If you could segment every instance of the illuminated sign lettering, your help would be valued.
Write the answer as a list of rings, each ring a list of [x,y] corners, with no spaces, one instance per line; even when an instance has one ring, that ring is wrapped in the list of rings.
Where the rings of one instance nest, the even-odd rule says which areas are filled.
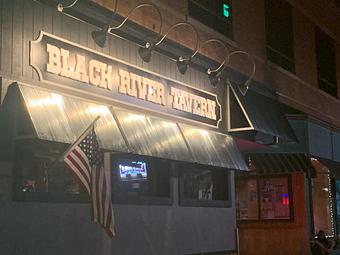
[[[203,91],[171,79],[123,62],[118,59],[99,53],[84,47],[43,32],[42,31],[40,37],[35,41],[31,41],[30,54],[30,58],[31,64],[39,74],[40,80],[48,83],[52,83],[58,86],[69,87],[76,89],[81,92],[87,92],[94,96],[98,95],[125,104],[133,105],[154,111],[183,118],[189,119],[213,126],[218,127],[222,114],[222,110],[216,95],[208,92]]]

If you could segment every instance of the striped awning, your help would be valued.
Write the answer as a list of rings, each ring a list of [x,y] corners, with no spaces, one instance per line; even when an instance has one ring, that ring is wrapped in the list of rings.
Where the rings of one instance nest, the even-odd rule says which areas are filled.
[[[311,176],[315,176],[315,170],[312,165],[309,156],[305,154],[301,153],[293,153],[289,154],[285,153],[252,153],[248,155],[249,161],[258,174],[276,174],[283,173],[302,172],[306,172],[311,171]]]

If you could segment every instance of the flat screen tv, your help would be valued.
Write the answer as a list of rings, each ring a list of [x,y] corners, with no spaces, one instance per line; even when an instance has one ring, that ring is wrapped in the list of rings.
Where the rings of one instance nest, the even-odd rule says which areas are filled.
[[[120,180],[125,181],[130,181],[143,180],[147,179],[147,164],[145,161],[139,160],[129,160],[125,159],[127,160],[122,160],[117,162],[118,164],[119,174]]]

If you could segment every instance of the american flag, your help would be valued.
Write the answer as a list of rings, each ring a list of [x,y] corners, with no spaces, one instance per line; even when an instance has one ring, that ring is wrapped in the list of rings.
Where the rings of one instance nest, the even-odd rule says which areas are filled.
[[[85,189],[91,198],[92,220],[102,226],[110,237],[115,236],[114,225],[113,227],[114,222],[111,198],[110,177],[108,170],[104,168],[103,154],[100,149],[94,128],[94,124],[93,124],[71,147],[64,157],[65,167],[75,174],[81,184]]]

